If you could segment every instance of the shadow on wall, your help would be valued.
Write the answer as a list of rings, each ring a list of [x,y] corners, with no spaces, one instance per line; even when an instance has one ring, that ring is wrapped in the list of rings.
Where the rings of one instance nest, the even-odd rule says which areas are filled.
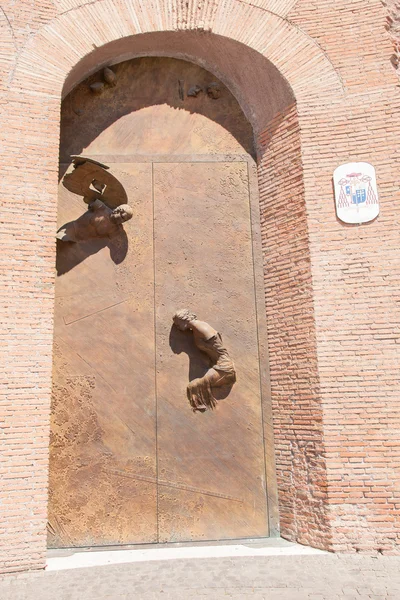
[[[110,257],[115,264],[121,264],[126,257],[128,250],[128,240],[126,232],[121,228],[117,235],[113,236],[112,238],[94,239],[77,243],[73,242],[64,242],[57,239],[57,250],[56,265],[57,275],[60,276],[68,272],[88,258],[90,256],[95,254],[107,246],[110,252]]]
[[[208,71],[190,62],[169,58],[145,57],[122,62],[112,67],[116,80],[116,85],[104,85],[104,71],[100,70],[75,87],[63,102],[61,120],[61,146],[60,163],[69,162],[70,155],[84,153],[94,140],[114,123],[127,115],[137,113],[132,124],[122,121],[118,134],[114,128],[109,138],[103,136],[99,147],[95,146],[94,154],[116,153],[125,155],[128,149],[132,154],[146,152],[152,138],[156,140],[157,152],[167,154],[185,152],[187,138],[194,152],[207,152],[204,148],[218,146],[218,140],[209,139],[201,140],[196,127],[192,131],[187,120],[176,120],[171,113],[154,121],[154,111],[140,118],[139,111],[151,107],[166,105],[183,113],[201,115],[220,125],[232,135],[247,153],[255,157],[252,127],[245,117],[239,104],[227,87]]]
[[[247,118],[252,124],[255,136],[260,135],[271,120],[277,115],[295,102],[295,97],[290,85],[279,70],[264,56],[248,46],[230,38],[213,33],[197,30],[186,30],[182,31],[161,31],[138,34],[115,40],[95,49],[78,62],[69,73],[64,85],[63,99],[82,81],[107,65],[115,65],[121,61],[141,57],[172,57],[185,60],[208,70],[209,74],[225,83],[237,100]]]

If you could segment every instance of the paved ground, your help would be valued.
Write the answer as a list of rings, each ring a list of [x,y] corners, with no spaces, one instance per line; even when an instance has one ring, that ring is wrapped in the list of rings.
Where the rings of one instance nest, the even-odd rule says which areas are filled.
[[[154,560],[80,568],[72,568],[8,576],[0,582],[0,600],[6,600],[157,600],[217,600],[221,599],[280,600],[400,600],[400,557],[365,557],[358,555],[343,556],[324,554],[315,555],[225,556],[202,558]]]

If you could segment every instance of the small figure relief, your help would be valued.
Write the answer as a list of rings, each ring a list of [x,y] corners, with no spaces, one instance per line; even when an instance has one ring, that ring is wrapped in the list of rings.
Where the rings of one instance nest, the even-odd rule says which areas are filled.
[[[97,81],[89,85],[91,92],[96,95],[100,95],[104,92],[107,87],[115,87],[117,82],[117,77],[114,71],[108,67],[105,67],[102,73],[103,79],[105,81]]]
[[[105,67],[103,71],[103,77],[105,82],[112,87],[115,87],[117,82],[117,77],[115,73],[111,68],[107,67]]]
[[[203,90],[203,88],[198,85],[194,85],[188,90],[187,95],[189,97],[197,97]]]
[[[94,82],[89,86],[92,93],[96,95],[100,95],[104,92],[105,86],[106,85],[102,82]]]
[[[123,223],[131,219],[133,215],[131,207],[126,204],[121,205],[116,208],[111,209],[98,198],[88,205],[88,210],[76,220],[65,224],[58,230],[56,238],[64,242],[78,242],[98,238],[114,237],[120,230]]]
[[[210,98],[215,99],[219,99],[222,93],[220,84],[215,82],[212,82],[207,88],[207,94]]]
[[[234,364],[223,344],[221,336],[216,330],[207,323],[199,320],[195,314],[186,309],[183,309],[176,312],[173,317],[173,321],[176,327],[182,331],[192,330],[195,344],[198,349],[209,357],[212,365],[203,377],[192,380],[187,387],[187,394],[189,402],[194,412],[213,409],[217,406],[217,401],[212,392],[212,388],[233,385],[236,380],[236,373]]]

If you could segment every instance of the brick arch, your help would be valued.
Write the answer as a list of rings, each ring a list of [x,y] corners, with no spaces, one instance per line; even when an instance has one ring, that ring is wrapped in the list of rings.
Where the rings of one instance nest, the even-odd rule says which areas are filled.
[[[23,83],[24,89],[52,95],[60,93],[69,72],[85,55],[113,41],[145,33],[161,31],[207,31],[237,41],[259,53],[270,61],[287,80],[292,88],[298,102],[328,101],[333,95],[342,94],[343,90],[340,78],[329,59],[314,39],[280,15],[264,8],[231,0],[224,2],[176,2],[172,4],[159,0],[156,4],[148,2],[144,3],[125,0],[117,4],[109,0],[98,0],[97,2],[76,5],[62,13],[41,29],[26,44],[18,59],[12,83],[15,87]],[[294,2],[285,2],[282,7],[287,10]]]
[[[29,204],[23,206],[29,240],[34,237],[27,252],[27,268],[43,273],[35,284],[38,288],[37,299],[29,299],[29,310],[38,320],[33,323],[41,344],[34,357],[31,380],[37,391],[35,398],[44,411],[34,442],[39,463],[34,488],[38,494],[26,508],[35,515],[24,533],[27,546],[20,565],[43,565],[45,552],[45,518],[42,513],[45,490],[48,415],[50,399],[53,293],[55,250],[54,241],[56,211],[60,101],[63,92],[106,62],[122,60],[143,53],[163,54],[162,45],[179,40],[179,49],[170,49],[168,55],[195,61],[218,75],[234,93],[252,124],[257,138],[262,236],[265,270],[265,287],[277,474],[282,534],[293,541],[330,549],[331,539],[328,515],[322,408],[320,399],[308,227],[301,142],[314,113],[320,116],[322,108],[343,99],[343,85],[329,59],[314,40],[279,14],[232,0],[212,2],[167,3],[102,0],[79,5],[79,0],[60,0],[56,3],[64,12],[42,27],[25,45],[17,59],[10,86],[11,99],[20,119],[18,130],[23,128],[25,146],[21,153],[12,157],[14,168],[20,172],[15,184],[9,184],[10,197],[21,203],[21,188],[25,178],[29,186]],[[255,67],[247,80],[240,71],[246,71],[226,62],[227,50],[240,52]],[[271,437],[272,419],[267,414],[266,434]],[[280,5],[289,9],[293,2],[271,2],[267,6]],[[206,39],[209,53],[199,56]],[[29,345],[33,333],[23,331]],[[268,454],[267,460],[271,466],[275,457]],[[312,170],[308,164],[308,182]]]
[[[147,56],[160,56],[183,59],[201,66],[223,81],[235,96],[248,120],[252,125],[256,137],[276,114],[295,102],[294,93],[289,84],[276,67],[262,55],[248,47],[231,39],[207,32],[187,31],[177,31],[175,32],[155,32],[133,36],[114,41],[94,50],[75,65],[65,81],[63,88],[63,98],[80,82],[106,65],[111,66],[116,63],[133,58]]]
[[[319,394],[319,384],[313,303],[313,293],[301,150],[301,140],[297,104],[293,88],[275,65],[258,52],[235,40],[212,33],[186,30],[144,33],[115,40],[95,49],[80,60],[70,71],[64,85],[64,95],[88,75],[107,65],[136,56],[169,56],[193,61],[208,69],[224,81],[233,92],[253,126],[258,150],[260,201],[265,272],[265,293],[268,322],[268,340],[275,442],[276,470],[280,506],[279,519],[282,534],[291,540],[323,548],[330,548],[330,529],[327,512],[327,491],[323,436],[323,417]],[[271,493],[269,503],[272,513],[272,527],[278,527],[276,500]],[[271,410],[266,407],[266,438],[272,439]],[[272,451],[267,457],[269,478],[275,479]],[[309,87],[307,110],[312,111],[315,89]],[[327,101],[339,92],[335,87],[333,92],[325,91]],[[324,100],[318,95],[317,103]],[[341,93],[340,81],[336,81]]]

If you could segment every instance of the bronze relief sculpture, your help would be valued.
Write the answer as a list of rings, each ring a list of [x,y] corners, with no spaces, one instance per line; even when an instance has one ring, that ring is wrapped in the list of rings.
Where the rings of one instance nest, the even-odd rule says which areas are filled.
[[[118,233],[122,224],[132,218],[133,214],[131,207],[126,204],[121,205],[113,209],[110,208],[98,198],[88,205],[88,210],[76,220],[65,224],[59,229],[56,235],[57,239],[66,242],[77,242],[91,239],[111,237]]]
[[[132,208],[128,205],[126,193],[122,185],[113,175],[108,172],[109,167],[91,158],[75,155],[71,157],[73,162],[73,171],[64,175],[63,184],[70,192],[83,196],[83,200],[88,206],[87,211],[75,220],[65,224],[57,231],[56,238],[64,242],[81,242],[95,239],[110,238],[121,232],[122,224],[132,218],[133,214]]]
[[[232,385],[236,380],[236,373],[234,364],[223,344],[221,336],[215,329],[206,322],[198,320],[196,315],[187,309],[181,309],[176,312],[173,317],[173,321],[176,327],[182,331],[192,330],[194,342],[197,348],[208,356],[212,365],[208,370],[203,377],[197,378],[190,382],[187,387],[187,394],[189,402],[194,412],[212,409],[216,407],[217,401],[212,392],[212,388],[221,387],[227,385]]]

